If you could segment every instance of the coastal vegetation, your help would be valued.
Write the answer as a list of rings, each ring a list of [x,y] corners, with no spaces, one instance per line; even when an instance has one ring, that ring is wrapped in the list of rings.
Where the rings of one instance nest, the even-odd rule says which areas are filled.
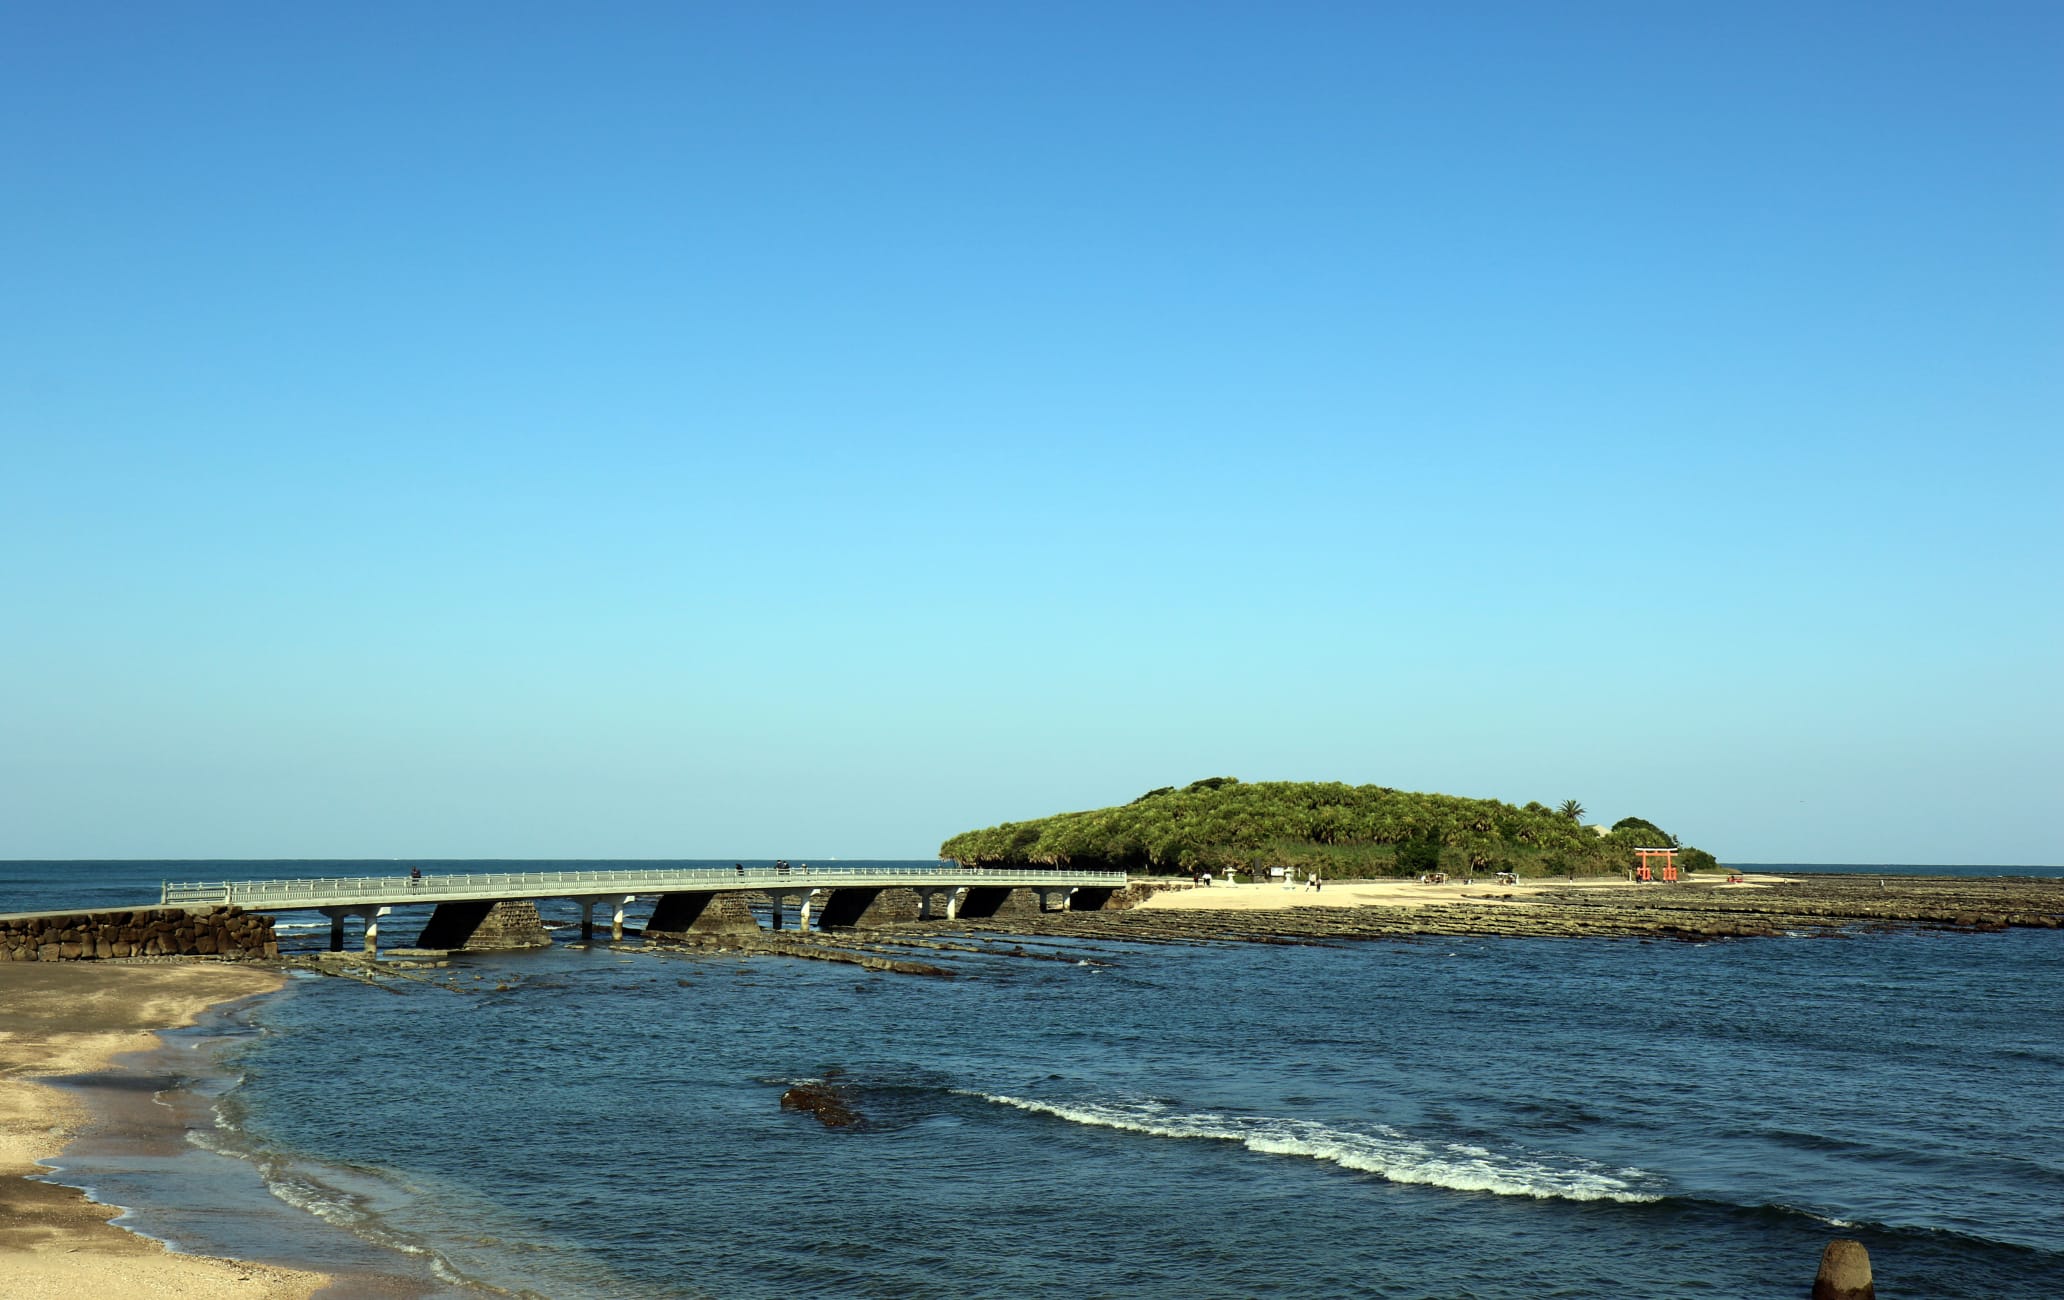
[[[1680,865],[1699,871],[1718,866],[1711,853],[1688,846],[1645,819],[1627,817],[1606,831],[1581,824],[1582,806],[1573,799],[1552,807],[1331,782],[1247,782],[1215,776],[1180,787],[1158,787],[1123,806],[1065,813],[965,832],[944,841],[939,855],[970,865],[1041,865],[1170,874],[1279,867],[1334,877],[1414,876],[1434,870],[1465,872],[1511,871],[1524,875],[1596,875],[1623,871],[1635,864],[1634,847],[1678,847]]]

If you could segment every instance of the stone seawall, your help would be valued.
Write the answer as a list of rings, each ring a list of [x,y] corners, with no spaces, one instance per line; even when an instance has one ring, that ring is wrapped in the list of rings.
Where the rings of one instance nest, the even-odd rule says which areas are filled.
[[[278,956],[273,917],[229,905],[201,909],[157,908],[46,915],[0,921],[0,960],[23,961],[91,960],[146,956],[211,956],[238,959],[272,958]]]

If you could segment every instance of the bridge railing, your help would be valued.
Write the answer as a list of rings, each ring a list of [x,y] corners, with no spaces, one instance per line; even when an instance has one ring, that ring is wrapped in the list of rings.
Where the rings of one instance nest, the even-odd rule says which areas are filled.
[[[600,892],[655,893],[727,885],[732,888],[820,881],[824,887],[866,885],[873,876],[886,884],[916,878],[956,883],[1063,880],[1078,884],[1122,886],[1126,879],[1124,872],[1071,870],[1067,868],[973,868],[948,863],[934,867],[883,868],[793,867],[700,868],[445,874],[440,875],[308,878],[232,882],[163,882],[161,906],[239,905],[249,908],[284,907],[315,898],[329,900],[400,901],[427,894],[509,898],[566,896]]]

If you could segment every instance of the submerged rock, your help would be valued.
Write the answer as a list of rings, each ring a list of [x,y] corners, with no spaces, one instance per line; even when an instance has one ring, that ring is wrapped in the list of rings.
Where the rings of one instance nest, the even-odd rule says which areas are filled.
[[[846,1091],[830,1079],[793,1085],[783,1093],[780,1100],[780,1108],[811,1113],[827,1128],[842,1128],[855,1127],[864,1123],[863,1117],[848,1105]]]

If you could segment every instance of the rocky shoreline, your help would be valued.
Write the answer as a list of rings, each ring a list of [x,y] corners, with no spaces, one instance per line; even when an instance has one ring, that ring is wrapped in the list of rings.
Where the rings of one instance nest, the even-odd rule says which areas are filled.
[[[1601,885],[1588,883],[1529,894],[1523,900],[1495,889],[1458,888],[1456,900],[1411,907],[1368,904],[1352,908],[1299,906],[1270,910],[1152,909],[1027,915],[999,922],[959,921],[958,930],[1136,942],[1218,942],[1307,943],[1424,936],[1623,937],[1702,940],[1896,929],[1995,931],[2015,927],[2064,927],[2064,879],[2017,877],[1972,878],[1827,874],[1777,880],[1763,887],[1743,888],[1710,883]]]
[[[1023,911],[987,919],[893,920],[836,931],[765,931],[682,936],[627,935],[628,941],[602,944],[623,954],[777,957],[850,965],[870,972],[952,979],[966,972],[956,959],[967,956],[1103,965],[1094,948],[1054,947],[1056,943],[1111,941],[1134,943],[1326,945],[1362,940],[1462,937],[1671,939],[1689,941],[1927,929],[1968,932],[2064,927],[2064,879],[2024,877],[1977,878],[1815,874],[1807,877],[1763,878],[1745,886],[1702,880],[1676,885],[1586,882],[1514,892],[1497,887],[1457,886],[1454,898],[1399,906],[1375,902],[1215,909],[1210,889],[1190,895],[1181,906],[1078,912]],[[277,964],[396,988],[410,982],[443,985],[443,977],[416,972],[448,967],[451,953],[396,950],[373,962],[356,953],[290,954]],[[1192,885],[1155,883],[1132,886],[1129,903]],[[521,983],[514,973],[492,986],[461,991],[501,991]]]

